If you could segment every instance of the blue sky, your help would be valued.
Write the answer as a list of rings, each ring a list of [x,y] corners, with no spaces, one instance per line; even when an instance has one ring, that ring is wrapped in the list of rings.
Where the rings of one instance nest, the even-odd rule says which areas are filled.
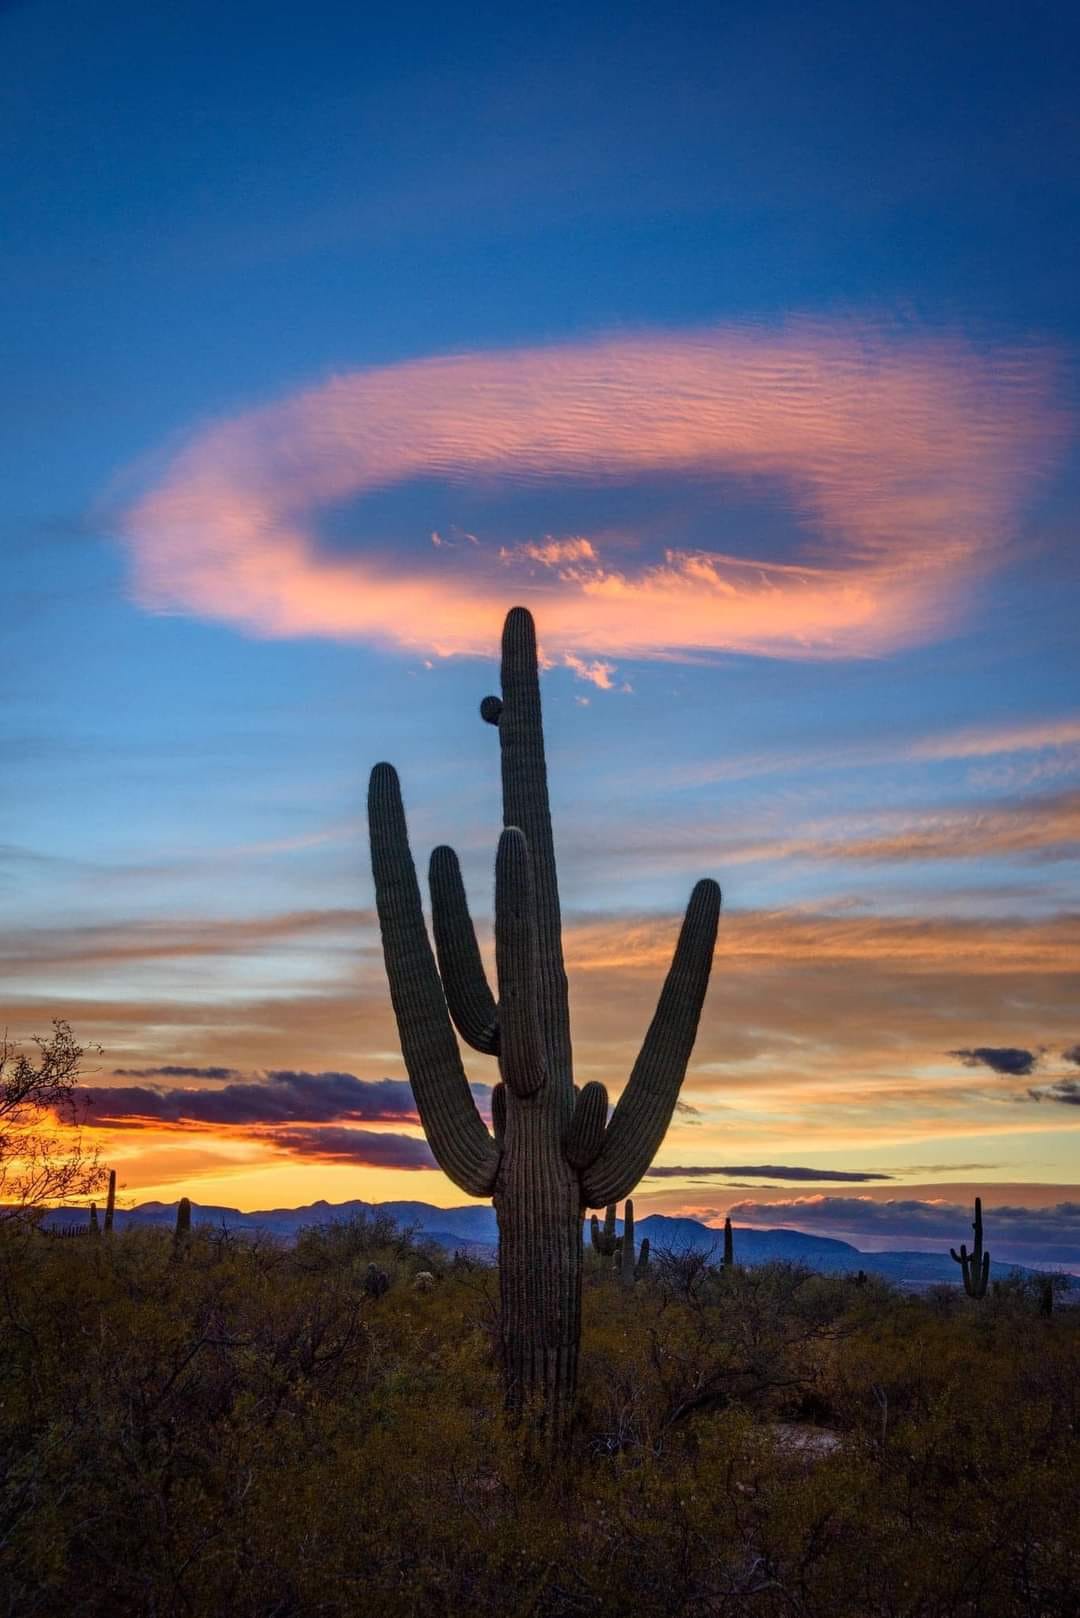
[[[103,1083],[120,1066],[352,1072],[365,1082],[401,1075],[374,938],[362,808],[369,764],[390,755],[402,769],[417,847],[457,843],[477,910],[489,911],[498,769],[475,703],[493,685],[499,611],[526,598],[550,658],[544,691],[581,1063],[619,1088],[691,881],[716,874],[727,902],[710,1008],[665,1162],[878,1167],[927,1198],[976,1181],[988,1202],[1068,1201],[1076,1184],[1077,899],[1080,793],[1076,546],[1080,24],[1065,5],[608,8],[417,8],[399,18],[366,7],[29,4],[0,7],[5,237],[0,523],[8,583],[2,884],[9,917],[3,998],[19,1038],[61,1015],[103,1046]],[[190,1190],[252,1206],[329,1195],[456,1197],[436,1173],[291,1148],[281,1134],[146,1126],[107,1138],[133,1196]],[[651,1206],[724,1209],[743,1194],[720,1177],[664,1181]],[[775,1187],[788,1220],[831,1229],[828,1195]],[[950,1051],[1029,1051],[1026,1074]]]

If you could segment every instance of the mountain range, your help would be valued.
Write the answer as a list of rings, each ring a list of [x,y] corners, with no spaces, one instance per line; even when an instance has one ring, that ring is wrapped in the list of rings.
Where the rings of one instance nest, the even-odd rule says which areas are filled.
[[[366,1202],[358,1199],[335,1204],[321,1200],[303,1207],[245,1212],[226,1206],[192,1204],[193,1223],[223,1226],[239,1237],[265,1232],[289,1241],[304,1227],[381,1213],[450,1251],[461,1250],[478,1259],[493,1261],[497,1251],[496,1213],[490,1204],[443,1208],[417,1201]],[[848,1242],[783,1227],[768,1229],[735,1227],[735,1254],[738,1263],[753,1265],[775,1260],[798,1263],[823,1273],[838,1274],[862,1271],[883,1276],[898,1285],[918,1289],[941,1282],[958,1283],[958,1269],[947,1253],[899,1250],[865,1252]],[[648,1238],[653,1252],[696,1250],[721,1254],[722,1231],[690,1219],[654,1213],[634,1222],[637,1239]],[[174,1226],[177,1204],[154,1201],[115,1213],[116,1228],[137,1224]],[[42,1222],[51,1229],[86,1223],[88,1215],[85,1209],[59,1209],[48,1212]],[[1029,1276],[1037,1272],[1018,1264],[1006,1267]]]

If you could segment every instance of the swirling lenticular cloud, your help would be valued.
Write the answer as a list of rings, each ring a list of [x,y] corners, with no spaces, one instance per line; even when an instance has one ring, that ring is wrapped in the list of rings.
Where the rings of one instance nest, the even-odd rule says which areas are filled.
[[[419,360],[343,376],[199,432],[126,517],[135,596],[148,609],[193,612],[260,635],[365,638],[426,654],[490,653],[507,603],[520,598],[541,609],[545,651],[580,666],[583,655],[681,657],[723,652],[826,657],[877,654],[938,635],[964,603],[974,582],[1002,560],[1018,513],[1060,434],[1043,355],[1033,350],[981,355],[962,343],[841,325],[795,324],[778,331],[727,327],[686,336],[654,335]],[[537,484],[703,474],[749,478],[785,494],[799,541],[797,563],[672,548],[633,569],[586,535],[404,554],[389,544],[344,557],[320,550],[316,524],[325,510],[421,476],[463,481]]]

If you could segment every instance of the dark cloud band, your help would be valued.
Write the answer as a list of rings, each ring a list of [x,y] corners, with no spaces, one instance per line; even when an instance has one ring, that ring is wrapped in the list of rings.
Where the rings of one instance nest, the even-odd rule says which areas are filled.
[[[748,1166],[679,1166],[663,1165],[650,1168],[646,1177],[658,1178],[703,1177],[757,1177],[775,1180],[852,1183],[888,1181],[893,1177],[883,1173],[851,1171],[823,1170],[794,1166],[760,1165]]]
[[[114,1070],[117,1076],[145,1079],[168,1078],[195,1078],[218,1081],[239,1079],[239,1070],[225,1067],[210,1066],[206,1067],[175,1065],[165,1065],[146,1068],[118,1068]]]
[[[256,1138],[289,1155],[326,1162],[368,1167],[414,1171],[435,1169],[437,1164],[424,1138],[395,1133],[332,1127],[304,1127],[258,1132]]]
[[[948,1054],[959,1059],[968,1067],[984,1066],[1002,1075],[1019,1077],[1028,1075],[1033,1072],[1038,1059],[1036,1053],[1023,1048],[1009,1047],[976,1047],[951,1050]]]
[[[385,1079],[370,1082],[348,1073],[275,1070],[261,1080],[229,1083],[215,1090],[140,1086],[92,1087],[83,1092],[87,1107],[87,1121],[100,1128],[134,1128],[158,1125],[175,1126],[185,1123],[236,1127],[283,1124],[317,1124],[341,1122],[417,1122],[417,1112],[408,1081]],[[475,1087],[482,1106],[489,1095],[488,1087]],[[206,1077],[229,1070],[200,1069],[197,1076]],[[162,1068],[157,1072],[181,1071]]]

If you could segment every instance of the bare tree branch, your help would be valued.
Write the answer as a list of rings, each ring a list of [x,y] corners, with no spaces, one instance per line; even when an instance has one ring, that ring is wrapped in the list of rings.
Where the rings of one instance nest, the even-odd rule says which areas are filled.
[[[87,1146],[82,1133],[88,1108],[79,1090],[84,1055],[99,1048],[79,1046],[67,1021],[54,1018],[52,1036],[35,1038],[36,1053],[22,1049],[5,1034],[0,1042],[0,1221],[19,1219],[35,1223],[49,1203],[88,1196],[103,1185],[107,1174],[100,1164],[98,1148]]]

